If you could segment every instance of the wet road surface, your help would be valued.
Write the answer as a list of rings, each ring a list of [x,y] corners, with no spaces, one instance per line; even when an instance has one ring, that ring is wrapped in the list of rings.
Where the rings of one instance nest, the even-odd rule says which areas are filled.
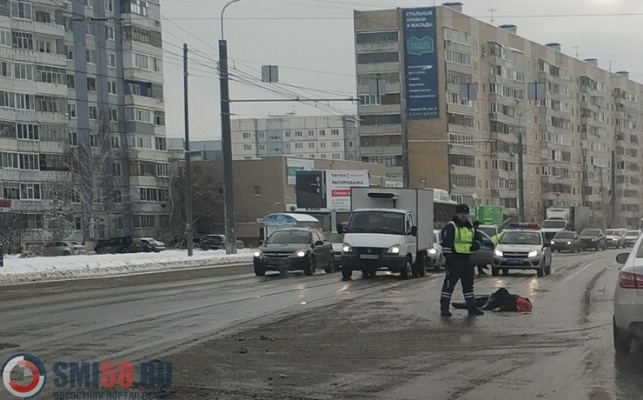
[[[643,398],[643,370],[629,362],[615,360],[611,338],[612,297],[618,271],[613,259],[622,250],[554,255],[553,275],[538,280],[533,273],[512,273],[507,277],[476,277],[476,294],[489,294],[501,286],[534,301],[533,314],[491,313],[473,320],[457,309],[452,319],[441,319],[437,311],[442,275],[406,281],[385,275],[372,279],[341,282],[339,274],[304,277],[300,275],[256,277],[248,274],[213,277],[166,282],[150,277],[121,278],[123,285],[89,284],[67,292],[65,283],[0,290],[0,361],[20,351],[36,355],[46,363],[58,361],[146,361],[160,357],[176,365],[175,399],[274,398],[454,399],[559,398],[604,400]],[[459,286],[453,300],[460,301]]]

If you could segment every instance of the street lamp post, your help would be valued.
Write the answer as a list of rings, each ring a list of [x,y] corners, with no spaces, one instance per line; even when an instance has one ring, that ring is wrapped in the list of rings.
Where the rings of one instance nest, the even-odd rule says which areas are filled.
[[[221,12],[220,25],[221,23],[221,38],[219,41],[219,66],[220,88],[221,128],[223,163],[223,173],[224,177],[223,181],[225,220],[226,254],[237,254],[234,205],[233,168],[232,156],[231,135],[230,107],[229,86],[227,46],[224,34],[224,13],[229,6],[242,0],[233,0],[226,3]]]

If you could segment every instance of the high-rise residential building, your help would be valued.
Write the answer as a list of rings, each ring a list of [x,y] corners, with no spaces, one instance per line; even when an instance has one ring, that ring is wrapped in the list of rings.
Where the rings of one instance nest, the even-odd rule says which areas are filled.
[[[0,0],[0,148],[2,162],[0,170],[0,204],[2,219],[5,228],[18,229],[23,239],[29,241],[73,238],[77,240],[124,235],[152,235],[169,222],[167,215],[169,167],[167,159],[163,89],[160,7],[158,0],[119,0],[28,1]]]
[[[334,116],[299,116],[289,115],[284,116],[256,119],[240,119],[232,120],[232,151],[234,159],[254,159],[268,156],[287,155],[309,158],[315,158],[333,160],[358,160],[357,127],[359,123],[355,116],[346,115]]]
[[[356,55],[357,89],[362,101],[358,108],[361,159],[367,162],[372,157],[387,157],[394,174],[403,175],[405,153],[408,157],[409,184],[413,187],[431,187],[449,190],[454,199],[474,205],[502,205],[508,215],[519,216],[519,151],[522,155],[525,218],[542,220],[549,206],[590,206],[595,224],[637,226],[642,215],[643,187],[641,180],[641,136],[643,129],[638,123],[643,107],[641,100],[643,86],[631,80],[627,72],[613,73],[600,67],[596,59],[581,60],[562,53],[560,43],[539,44],[518,36],[517,25],[494,26],[463,14],[463,3],[447,3],[437,7],[354,12]]]

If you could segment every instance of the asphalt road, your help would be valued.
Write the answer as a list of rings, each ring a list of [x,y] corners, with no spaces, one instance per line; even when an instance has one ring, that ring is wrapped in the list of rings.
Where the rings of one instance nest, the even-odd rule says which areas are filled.
[[[611,340],[611,299],[618,272],[613,260],[619,251],[554,255],[553,275],[538,280],[533,273],[513,273],[507,277],[481,277],[476,279],[476,294],[491,293],[501,286],[533,300],[535,308],[531,315],[491,313],[473,320],[457,310],[449,321],[437,316],[441,275],[405,281],[387,275],[367,280],[341,281],[339,273],[306,277],[300,275],[256,277],[250,274],[211,276],[211,272],[190,272],[180,275],[144,275],[114,279],[52,283],[0,288],[0,362],[19,351],[34,354],[48,365],[56,361],[147,361],[161,357],[178,365],[211,364],[223,377],[209,369],[208,375],[194,370],[175,379],[180,389],[174,398],[187,399],[265,397],[270,398],[350,398],[413,399],[449,399],[564,398],[601,400],[643,398],[643,373],[635,364],[615,361]],[[264,352],[251,362],[239,360],[230,350],[240,335],[266,331],[273,337],[290,338],[270,344],[281,351]],[[306,372],[305,379],[278,385],[264,375],[277,369],[290,378]],[[413,336],[413,346],[409,348],[407,335]],[[265,353],[274,355],[268,362]],[[202,391],[192,388],[197,382]],[[250,374],[251,381],[240,378]]]

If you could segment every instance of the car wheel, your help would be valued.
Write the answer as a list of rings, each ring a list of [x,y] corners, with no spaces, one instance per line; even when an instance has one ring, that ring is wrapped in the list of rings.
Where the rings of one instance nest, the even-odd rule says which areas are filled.
[[[205,244],[203,244],[202,246],[201,244],[201,249],[205,251],[208,251],[210,249],[209,245]]]
[[[369,269],[366,267],[362,267],[361,271],[362,273],[362,277],[363,279],[367,279],[371,277],[371,275]]]
[[[546,272],[545,269],[544,262],[543,260],[543,265],[539,268],[537,270],[537,276],[540,278],[544,277]]]
[[[500,274],[500,269],[498,268],[493,267],[491,268],[492,276],[499,276]]]
[[[121,248],[119,252],[120,253],[124,254],[129,253],[129,250],[126,248]]]
[[[333,265],[333,261],[332,256],[329,258],[328,265],[324,267],[324,272],[328,274],[333,273],[334,271]]]
[[[63,256],[69,256],[72,254],[68,251],[67,250],[63,251]]]
[[[614,349],[617,354],[622,355],[627,355],[631,354],[631,350],[630,345],[622,336],[618,330],[613,317],[613,339]]]
[[[426,269],[427,265],[426,260],[426,256],[425,254],[421,252],[417,257],[416,261],[419,277],[425,277],[426,275]]]
[[[259,264],[254,264],[254,271],[256,276],[265,276],[266,272],[266,268],[263,266]]]
[[[342,270],[341,268],[342,276],[343,280],[351,280],[352,278],[352,268],[348,268],[342,265]]]
[[[407,258],[405,266],[401,271],[401,278],[405,280],[410,279],[413,275],[414,273],[414,269],[410,260]]]
[[[313,257],[310,257],[310,261],[309,262],[303,269],[304,273],[306,276],[310,276],[314,275],[315,271],[315,261]]]

